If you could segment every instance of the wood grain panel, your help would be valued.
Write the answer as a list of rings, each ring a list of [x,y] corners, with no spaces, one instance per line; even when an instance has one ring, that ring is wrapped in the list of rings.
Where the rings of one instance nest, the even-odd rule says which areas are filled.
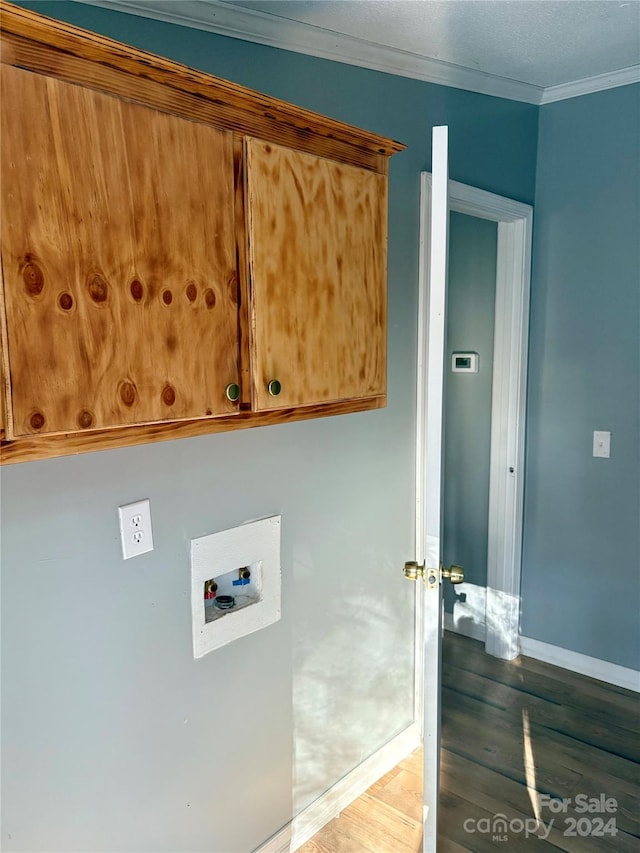
[[[237,341],[238,297],[235,263],[233,160],[232,135],[17,68],[2,66],[2,244],[15,436],[72,431],[236,413],[224,394],[227,383],[239,380]]]
[[[387,138],[343,123],[135,48],[0,1],[4,36],[2,61],[42,72],[64,80],[76,82],[154,106],[217,124],[240,133],[248,133],[296,147],[334,156],[375,169],[380,168],[380,154],[385,159],[406,146]]]
[[[382,175],[250,138],[247,142],[247,207],[251,289],[253,405],[259,410],[381,395],[386,393],[386,283],[387,179]],[[271,397],[266,388],[271,379],[280,380],[283,389],[279,397]]]
[[[295,422],[308,419],[355,413],[384,408],[386,404],[386,397],[379,397],[315,406],[285,409],[260,413],[242,411],[236,418],[216,418],[128,427],[90,432],[25,437],[15,441],[0,441],[0,464],[11,464],[34,461],[41,459],[119,448],[152,442],[188,438],[233,430]]]
[[[0,337],[0,440],[4,438],[6,434],[6,428],[7,424],[6,415],[6,401],[7,397],[5,379],[7,373],[4,362],[5,360],[5,353],[1,334]]]
[[[4,284],[1,257],[0,258],[0,441],[4,440],[7,434],[9,416],[11,412],[9,404],[10,398],[10,385],[9,381],[10,373],[8,364],[6,344],[6,313],[4,309]]]

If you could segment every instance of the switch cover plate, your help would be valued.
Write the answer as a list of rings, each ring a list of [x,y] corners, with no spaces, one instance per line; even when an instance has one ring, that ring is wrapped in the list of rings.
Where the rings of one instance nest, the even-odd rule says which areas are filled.
[[[123,558],[128,559],[152,551],[154,547],[150,511],[150,503],[148,499],[118,507]]]
[[[610,458],[610,446],[611,432],[607,431],[593,431],[593,457]]]

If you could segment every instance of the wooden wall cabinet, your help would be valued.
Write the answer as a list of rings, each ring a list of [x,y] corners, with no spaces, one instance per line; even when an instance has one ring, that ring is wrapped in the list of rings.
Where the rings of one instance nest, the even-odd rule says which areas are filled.
[[[228,383],[239,383],[238,310],[234,215],[233,147],[232,134],[81,87],[11,67],[2,68],[1,116],[2,198],[2,254],[9,363],[11,374],[11,438],[232,414],[238,412],[224,394]]]
[[[386,262],[387,204],[386,177],[368,170],[254,139],[246,139],[246,201],[251,293],[253,405],[258,410],[385,396],[386,390]],[[282,386],[278,397],[269,393],[269,383],[274,380]]]
[[[1,375],[4,396],[0,419],[4,463],[377,407],[386,403],[386,296],[387,162],[399,144],[2,2],[1,193],[2,216]]]

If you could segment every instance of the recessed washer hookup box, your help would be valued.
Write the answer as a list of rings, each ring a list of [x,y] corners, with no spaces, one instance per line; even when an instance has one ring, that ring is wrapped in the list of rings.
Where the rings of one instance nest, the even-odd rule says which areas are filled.
[[[281,516],[274,516],[191,540],[191,596],[193,649],[195,658],[199,658],[211,651],[276,622],[281,618],[281,580],[280,547]]]

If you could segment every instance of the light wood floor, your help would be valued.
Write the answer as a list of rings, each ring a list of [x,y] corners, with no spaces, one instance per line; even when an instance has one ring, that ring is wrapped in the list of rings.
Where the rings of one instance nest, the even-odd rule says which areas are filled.
[[[510,663],[486,656],[481,643],[451,634],[445,634],[442,691],[442,736],[439,852],[502,850],[539,851],[640,851],[640,702],[636,694],[524,657]],[[422,850],[422,757],[418,751],[392,770],[307,843],[299,853],[417,853]],[[577,795],[598,798],[602,794],[617,801],[616,812],[606,813],[574,811]],[[499,812],[511,824],[499,840],[485,831]],[[549,805],[540,808],[539,795],[548,795],[557,806],[563,797],[571,800],[565,812],[552,812]],[[520,823],[538,817],[544,824],[538,824],[538,836],[526,837]],[[592,836],[614,818],[617,835]],[[575,827],[576,836],[564,834]]]

